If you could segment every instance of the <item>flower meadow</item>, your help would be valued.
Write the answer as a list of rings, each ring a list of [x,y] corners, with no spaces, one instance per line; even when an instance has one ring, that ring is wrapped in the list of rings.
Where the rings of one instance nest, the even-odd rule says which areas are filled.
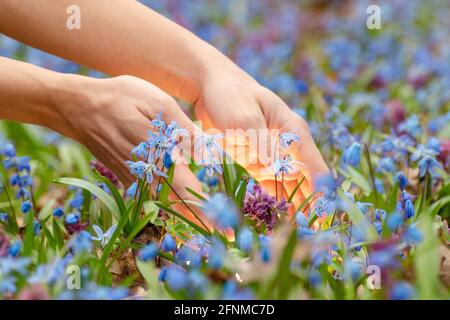
[[[206,149],[207,160],[189,165],[202,183],[204,192],[200,194],[185,186],[196,201],[183,199],[173,189],[172,182],[175,166],[172,153],[187,132],[175,122],[167,123],[158,118],[149,121],[149,136],[131,151],[127,164],[136,181],[125,188],[110,170],[95,159],[79,144],[44,128],[2,121],[0,127],[0,296],[4,299],[435,299],[448,299],[450,284],[450,236],[448,226],[450,199],[450,6],[445,0],[374,1],[381,7],[382,28],[371,30],[366,27],[366,9],[373,1],[230,1],[224,0],[140,1],[164,14],[219,48],[257,80],[281,96],[286,103],[308,121],[312,134],[330,169],[330,173],[314,177],[315,190],[298,204],[292,201],[306,179],[302,179],[288,197],[270,193],[239,164],[224,162],[218,134],[198,142],[195,147]],[[93,71],[2,37],[0,41],[0,53],[58,71],[103,76]],[[280,147],[287,153],[275,159],[271,172],[278,181],[291,172],[295,161],[287,150],[302,142],[294,132],[284,132],[279,135]]]

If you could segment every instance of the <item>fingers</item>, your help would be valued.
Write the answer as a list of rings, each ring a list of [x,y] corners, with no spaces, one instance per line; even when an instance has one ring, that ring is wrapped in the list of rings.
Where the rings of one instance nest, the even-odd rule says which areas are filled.
[[[289,152],[294,156],[296,160],[301,162],[300,171],[302,172],[294,182],[285,183],[284,187],[287,188],[288,194],[292,191],[301,180],[304,174],[306,178],[300,187],[301,194],[294,196],[295,203],[301,201],[314,191],[313,180],[315,175],[328,171],[328,168],[311,135],[309,127],[305,120],[294,112],[277,96],[266,89],[262,95],[260,103],[265,114],[269,129],[277,129],[281,132],[287,132],[294,131],[300,137],[300,141],[291,145]]]

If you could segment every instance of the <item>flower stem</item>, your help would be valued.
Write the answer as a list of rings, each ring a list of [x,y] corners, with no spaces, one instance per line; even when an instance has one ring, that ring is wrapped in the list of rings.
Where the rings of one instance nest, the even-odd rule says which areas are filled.
[[[162,177],[169,187],[180,200],[183,204],[194,216],[202,225],[210,234],[211,232],[211,231],[202,220],[195,212],[181,197],[165,177]]]

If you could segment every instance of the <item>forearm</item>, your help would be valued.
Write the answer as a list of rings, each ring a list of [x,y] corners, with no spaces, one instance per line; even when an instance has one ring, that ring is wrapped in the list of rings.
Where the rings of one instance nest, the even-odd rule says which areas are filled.
[[[0,119],[4,119],[13,121],[30,123],[48,127],[73,138],[74,136],[69,123],[62,114],[62,107],[66,108],[75,107],[87,96],[83,94],[89,85],[89,78],[74,75],[62,74],[50,71],[25,63],[1,57],[0,58]]]
[[[217,50],[185,29],[135,1],[127,0],[19,0],[1,0],[0,5],[0,30],[9,35],[27,44],[91,67],[111,75],[127,74],[137,76],[153,83],[172,95],[191,102],[197,98],[203,82],[208,78],[208,73],[219,68],[233,68],[232,63]],[[71,30],[66,27],[67,14],[66,10],[69,5],[78,5],[81,10],[81,30]]]

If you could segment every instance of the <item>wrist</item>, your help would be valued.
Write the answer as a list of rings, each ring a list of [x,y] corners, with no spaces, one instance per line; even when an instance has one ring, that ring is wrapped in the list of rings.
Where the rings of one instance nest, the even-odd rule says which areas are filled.
[[[96,91],[98,94],[99,84],[101,80],[73,74],[56,74],[49,88],[49,93],[51,97],[51,107],[55,112],[55,117],[48,119],[48,123],[44,124],[46,126],[64,135],[77,139],[77,124],[79,117],[87,117],[95,106],[95,102]]]

